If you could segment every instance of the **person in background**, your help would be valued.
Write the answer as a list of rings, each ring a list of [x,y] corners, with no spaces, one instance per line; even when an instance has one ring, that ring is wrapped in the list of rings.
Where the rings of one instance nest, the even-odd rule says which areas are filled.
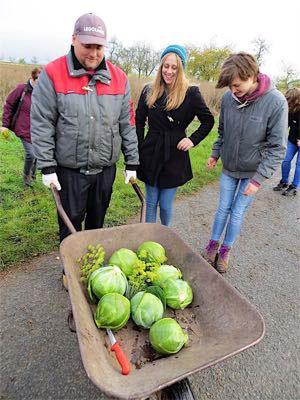
[[[288,90],[285,95],[286,99],[287,99],[289,112],[288,117],[289,134],[286,154],[281,166],[282,178],[276,187],[273,188],[274,191],[282,191],[282,195],[287,196],[296,195],[300,182],[300,159],[299,155],[300,151],[300,90],[296,88]],[[293,182],[289,185],[289,176],[291,167],[291,163],[296,154],[297,156],[294,175]]]
[[[32,92],[37,82],[42,69],[43,68],[38,67],[31,70],[31,77],[26,84],[19,84],[8,96],[3,108],[1,133],[8,129],[12,130],[21,141],[24,148],[25,155],[24,160],[23,176],[24,184],[31,187],[36,177],[36,161],[33,150],[30,131],[30,115]]]
[[[218,133],[218,137],[212,148],[212,152],[207,164],[208,168],[214,168],[221,156],[223,167],[220,180],[220,189],[219,204],[215,216],[212,228],[211,237],[204,253],[204,257],[221,273],[227,272],[231,249],[240,231],[246,211],[252,202],[256,193],[266,179],[270,178],[284,157],[286,146],[287,120],[288,114],[287,102],[284,96],[272,86],[270,79],[267,75],[260,73],[256,58],[249,54],[242,52],[232,55],[224,62],[216,88],[223,88],[228,86],[230,90],[225,93],[222,99]],[[225,229],[224,242],[220,245],[220,238]]]
[[[125,184],[136,177],[136,170],[139,163],[137,139],[129,85],[127,77],[123,71],[105,59],[104,52],[108,45],[106,27],[102,19],[91,12],[79,17],[75,24],[69,53],[49,63],[41,74],[39,82],[33,94],[31,115],[32,139],[38,167],[42,172],[42,181],[47,188],[52,184],[59,190],[63,208],[77,231],[81,231],[83,222],[85,229],[102,228],[106,211],[109,205],[116,173],[116,164],[122,148],[125,160]],[[59,215],[58,217],[60,241],[70,234]]]
[[[177,187],[183,185],[193,177],[189,155],[189,150],[200,143],[210,132],[214,124],[214,118],[207,106],[197,86],[190,86],[185,74],[184,69],[187,63],[187,52],[181,45],[170,45],[161,54],[159,68],[153,83],[146,85],[141,94],[136,111],[136,129],[138,138],[140,163],[137,173],[138,178],[145,183],[146,195],[146,222],[155,223],[157,219],[157,209],[159,204],[161,224],[170,226],[173,213],[173,204]],[[196,116],[200,121],[200,125],[191,136],[186,137],[186,129]],[[145,130],[146,120],[148,124],[148,131],[145,138]]]

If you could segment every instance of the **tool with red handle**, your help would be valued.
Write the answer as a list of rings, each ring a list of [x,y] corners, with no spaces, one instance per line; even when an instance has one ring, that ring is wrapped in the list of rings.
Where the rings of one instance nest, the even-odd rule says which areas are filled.
[[[128,360],[125,354],[122,350],[119,344],[115,338],[111,330],[110,329],[106,329],[112,346],[110,350],[114,352],[115,352],[116,357],[121,367],[123,376],[124,375],[128,375],[130,371],[130,365]]]

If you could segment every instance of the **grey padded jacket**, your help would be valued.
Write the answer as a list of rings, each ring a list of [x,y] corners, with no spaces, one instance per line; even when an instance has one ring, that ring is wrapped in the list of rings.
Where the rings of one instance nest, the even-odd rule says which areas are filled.
[[[132,169],[139,164],[137,139],[128,80],[124,72],[107,61],[103,61],[103,68],[96,71],[92,77],[85,69],[75,69],[71,51],[66,55],[48,64],[43,71],[36,86],[32,97],[31,118],[31,136],[39,169],[60,166],[77,169],[86,174],[95,174],[101,171],[104,167],[116,164],[122,148],[127,168]]]
[[[286,99],[279,91],[271,87],[267,92],[253,101],[243,107],[236,97],[229,91],[225,93],[222,100],[220,117],[219,122],[218,137],[212,148],[212,156],[216,158],[221,157],[223,165],[223,172],[227,175],[237,178],[252,178],[259,183],[262,183],[265,179],[270,178],[285,156],[288,128],[288,108]]]

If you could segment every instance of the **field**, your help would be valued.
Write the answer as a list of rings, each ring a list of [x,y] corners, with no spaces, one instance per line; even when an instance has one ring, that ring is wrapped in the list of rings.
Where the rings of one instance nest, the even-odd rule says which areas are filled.
[[[29,260],[35,256],[58,249],[58,231],[55,205],[50,190],[44,187],[39,173],[33,189],[24,187],[22,178],[23,158],[23,148],[20,141],[12,132],[9,138],[0,137],[0,270],[4,270],[17,263]],[[124,164],[121,158],[118,163],[117,177],[115,182],[113,195],[110,207],[105,220],[105,226],[113,226],[123,224],[131,217],[137,214],[140,206],[138,198],[130,185],[125,185],[123,174]],[[194,192],[208,183],[217,179],[220,172],[220,165],[214,171],[208,171],[205,165],[207,159],[210,154],[211,146],[216,137],[216,124],[209,136],[197,147],[190,152],[194,175],[194,179],[179,189],[177,198]],[[33,66],[10,66],[18,71],[8,85],[12,88],[19,82],[25,81]],[[138,93],[139,89],[143,86],[143,82],[136,82],[134,87],[132,83],[133,93]],[[189,134],[195,130],[197,122],[193,122],[189,129]],[[5,68],[6,74],[10,68]],[[6,90],[4,98],[8,95]],[[142,190],[144,184],[140,183]],[[0,66],[2,72],[3,65]]]
[[[31,72],[37,65],[5,63],[0,62],[0,105],[3,105],[8,94],[15,88],[17,84],[24,82],[24,83],[29,79]],[[215,85],[213,83],[204,81],[193,81],[190,83],[199,86],[202,94],[209,108],[214,114],[218,114],[221,100],[224,91],[223,89],[219,90],[215,89]],[[149,80],[149,78],[139,78],[135,75],[131,75],[129,79],[133,104],[136,109],[138,98],[143,87]]]

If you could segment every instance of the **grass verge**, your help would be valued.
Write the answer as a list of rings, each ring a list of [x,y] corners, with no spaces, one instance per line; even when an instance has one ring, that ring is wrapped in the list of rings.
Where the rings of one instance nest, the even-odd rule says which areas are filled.
[[[0,270],[4,270],[14,264],[29,260],[35,256],[49,252],[57,249],[59,244],[55,204],[50,191],[42,185],[40,172],[37,177],[37,181],[32,189],[24,186],[22,177],[23,161],[23,148],[20,140],[12,134],[8,139],[0,137]],[[117,175],[110,207],[105,220],[105,226],[113,226],[125,224],[128,219],[136,214],[140,207],[139,200],[130,185],[124,185],[123,168],[123,158],[118,163]],[[212,144],[216,137],[216,124],[212,133],[198,146],[190,152],[194,176],[192,180],[178,190],[178,197],[190,194],[195,192],[208,183],[216,180],[220,172],[220,165],[212,171],[206,168],[206,161],[210,154]],[[190,133],[196,129],[197,124],[195,121],[189,128]],[[141,182],[139,187],[144,188]]]

